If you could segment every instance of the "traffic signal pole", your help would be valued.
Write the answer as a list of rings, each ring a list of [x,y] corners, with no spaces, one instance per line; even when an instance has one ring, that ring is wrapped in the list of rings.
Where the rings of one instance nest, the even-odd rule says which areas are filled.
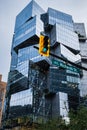
[[[49,55],[61,60],[66,62],[67,63],[68,63],[80,69],[87,71],[87,68],[80,65],[76,64],[72,62],[67,59],[64,59],[64,58],[54,54],[50,52],[49,51]],[[38,50],[39,50],[39,47],[35,46],[33,47]]]

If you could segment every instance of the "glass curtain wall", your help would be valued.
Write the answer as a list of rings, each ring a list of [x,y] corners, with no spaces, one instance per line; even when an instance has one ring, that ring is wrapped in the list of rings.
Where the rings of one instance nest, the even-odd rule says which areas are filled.
[[[27,115],[32,113],[32,89],[30,85],[29,87],[29,60],[34,57],[38,56],[38,51],[35,49],[34,49],[33,45],[38,44],[39,36],[40,36],[40,32],[43,31],[43,24],[41,20],[40,19],[40,14],[43,13],[44,13],[44,11],[36,2],[32,0],[17,16],[16,19],[14,32],[12,44],[12,48],[11,52],[12,56],[11,65],[8,79],[7,92],[5,107],[5,110],[6,114],[4,113],[6,118],[15,118],[20,116]]]

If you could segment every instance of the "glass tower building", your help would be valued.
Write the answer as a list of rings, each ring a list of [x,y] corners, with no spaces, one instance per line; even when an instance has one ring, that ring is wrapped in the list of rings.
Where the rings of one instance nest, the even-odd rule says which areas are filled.
[[[81,65],[86,67],[87,69],[87,41],[85,40],[87,40],[85,28],[84,23],[74,23],[74,29],[75,31],[78,35],[80,47],[81,62]],[[82,74],[79,88],[80,90],[80,94],[82,97],[87,95],[87,72],[84,70],[82,70]]]
[[[40,19],[40,14],[44,13],[44,11],[35,1],[31,1],[17,16],[16,19],[14,32],[12,44],[11,53],[11,63],[10,70],[8,78],[7,94],[6,95],[5,109],[6,115],[5,113],[5,118],[11,118],[18,117],[24,115],[31,114],[32,112],[32,89],[33,88],[29,87],[29,59],[39,55],[37,50],[32,47],[37,44],[38,44],[40,33],[42,30],[43,32],[43,23]]]
[[[72,108],[76,110],[79,104],[79,89],[78,89],[80,81],[80,73],[79,69],[72,65],[67,62],[67,63],[59,58],[55,57],[51,55],[48,57],[41,56],[38,52],[38,50],[34,46],[38,47],[39,40],[40,34],[46,35],[49,37],[50,41],[50,52],[58,56],[77,64],[81,63],[81,57],[79,54],[80,50],[78,36],[74,28],[74,23],[71,15],[66,14],[62,12],[55,10],[49,7],[46,13],[34,0],[33,0],[17,15],[16,19],[14,32],[11,51],[11,63],[10,70],[8,78],[7,90],[5,104],[4,114],[3,119],[7,120],[12,119],[18,119],[24,116],[27,116],[32,117],[33,121],[36,121],[40,119],[45,119],[51,118],[57,116],[62,116],[64,119],[68,117],[68,110]]]

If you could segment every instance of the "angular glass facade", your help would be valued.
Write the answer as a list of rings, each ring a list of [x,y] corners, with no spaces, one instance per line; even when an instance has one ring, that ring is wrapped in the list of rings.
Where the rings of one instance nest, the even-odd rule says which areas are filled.
[[[74,29],[77,34],[78,34],[79,38],[83,38],[81,39],[86,40],[86,35],[84,23],[74,23]]]
[[[5,118],[14,118],[19,117],[25,115],[31,115],[32,111],[32,102],[33,98],[32,93],[33,95],[32,89],[29,83],[29,61],[30,59],[39,55],[37,50],[35,49],[34,49],[33,45],[38,44],[40,32],[44,31],[43,30],[43,24],[41,20],[40,19],[40,14],[45,12],[44,11],[35,1],[34,1],[32,1],[17,15],[16,20],[14,32],[12,44],[11,54],[12,60],[11,58],[11,63],[9,75],[8,80],[7,93],[5,106],[5,110],[6,114],[5,113]]]
[[[48,16],[49,24],[53,25],[56,24],[54,23],[59,24],[71,30],[73,30],[73,23],[72,16],[59,11],[49,8],[48,9]]]
[[[76,62],[78,61],[81,62],[81,56],[78,54],[75,55],[75,54],[71,52],[71,51],[61,44],[60,46],[61,50],[61,55],[68,59],[69,61]]]
[[[72,50],[79,51],[80,51],[79,43],[78,39],[78,35],[73,31],[70,30],[65,27],[62,27],[62,25],[56,24],[55,24],[51,32],[51,37],[52,41],[51,39],[51,45],[54,46],[56,46],[54,45],[58,43],[63,45],[68,48]]]
[[[84,23],[74,23],[74,27],[75,31],[78,35],[80,47],[81,62],[82,66],[83,66],[87,68],[87,43],[86,39],[87,41],[86,34]],[[84,70],[82,70],[82,75],[80,84],[79,88],[80,90],[80,94],[83,98],[83,96],[87,95],[87,72]]]
[[[16,20],[14,33],[15,32],[19,30],[17,29],[29,21],[34,17],[37,16],[39,18],[40,18],[40,14],[44,13],[44,11],[35,1],[31,1],[21,12],[17,15]],[[38,20],[39,20],[39,19],[38,18]]]
[[[57,42],[58,42],[66,46],[67,47],[71,48],[75,50],[80,50],[79,45],[77,33],[76,35],[74,32],[62,27],[63,26],[61,26],[57,24],[56,25],[56,34],[57,34],[56,38]]]
[[[38,51],[34,46],[38,46],[40,33],[42,33],[49,36],[50,40],[51,52],[56,55],[58,55],[62,57],[71,61],[80,63],[81,62],[81,58],[79,54],[80,48],[79,49],[78,35],[74,32],[72,16],[50,8],[47,9],[49,10],[45,13],[41,7],[33,0],[17,15],[16,19],[15,28],[13,38],[11,54],[12,57],[11,62],[10,73],[9,71],[7,90],[5,106],[5,110],[4,118],[8,119],[17,118],[15,119],[25,116],[32,116],[34,122],[35,121],[39,119],[46,119],[61,115],[67,117],[67,113],[66,110],[63,110],[64,104],[65,101],[68,109],[72,109],[70,108],[76,109],[79,104],[79,88],[78,90],[80,74],[74,66],[73,66],[52,56],[47,57],[41,56],[40,55]],[[57,64],[55,64],[51,61],[55,60]],[[54,109],[54,104],[56,104],[55,108]],[[63,99],[64,101],[61,100]]]
[[[21,45],[22,46],[22,42],[23,44],[23,45],[26,44],[25,45],[29,43],[24,43],[23,42],[26,42],[24,41],[28,42],[30,41],[27,41],[28,39],[36,35],[38,37],[40,35],[40,31],[43,31],[42,28],[43,30],[42,26],[43,28],[42,23],[39,19],[38,21],[38,18],[35,16],[32,18],[20,27],[15,33],[14,38],[14,42],[13,46],[14,48],[18,46],[19,45]],[[39,29],[38,27],[39,24]],[[31,43],[30,44],[31,46]]]
[[[29,90],[21,91],[19,92],[11,95],[10,104],[9,108],[10,106],[9,113],[9,118],[14,118],[15,116],[15,118],[19,116],[24,116],[22,115],[26,116],[24,115],[30,115],[32,112],[32,90],[31,89],[27,89]]]

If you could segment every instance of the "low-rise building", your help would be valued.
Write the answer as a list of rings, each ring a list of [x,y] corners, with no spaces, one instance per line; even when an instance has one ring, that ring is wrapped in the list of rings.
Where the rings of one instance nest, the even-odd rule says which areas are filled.
[[[0,73],[0,126],[1,124],[2,114],[4,103],[5,96],[6,90],[6,82],[3,82],[2,79],[2,75]]]

